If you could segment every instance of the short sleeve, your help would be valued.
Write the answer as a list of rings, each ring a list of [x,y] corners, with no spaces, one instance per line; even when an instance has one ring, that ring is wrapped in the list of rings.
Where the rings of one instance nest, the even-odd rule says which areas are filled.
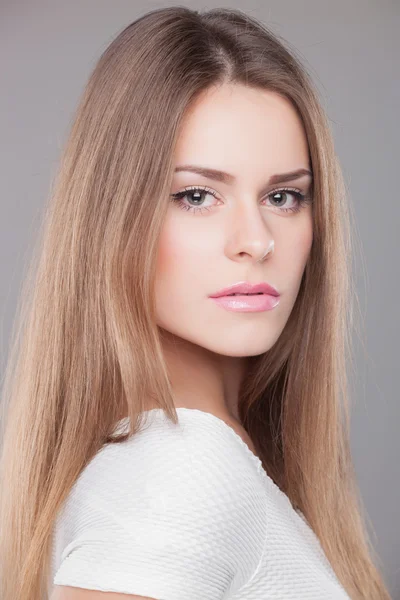
[[[265,502],[261,485],[248,458],[232,437],[222,436],[207,423],[184,420],[183,427],[159,420],[125,442],[104,447],[85,468],[76,482],[56,522],[53,545],[53,584],[96,590],[140,595],[165,600],[205,600],[227,598],[241,588],[253,575],[260,561],[265,533]]]

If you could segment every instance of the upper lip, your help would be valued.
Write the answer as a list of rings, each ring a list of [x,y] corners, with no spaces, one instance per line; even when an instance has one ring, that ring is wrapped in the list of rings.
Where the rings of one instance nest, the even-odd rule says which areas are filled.
[[[237,283],[233,285],[220,290],[215,293],[210,295],[211,298],[213,298],[230,295],[231,294],[237,294],[241,293],[245,294],[254,293],[262,293],[274,296],[278,296],[280,295],[276,289],[272,286],[264,282],[256,284],[252,284],[248,282],[242,282]]]

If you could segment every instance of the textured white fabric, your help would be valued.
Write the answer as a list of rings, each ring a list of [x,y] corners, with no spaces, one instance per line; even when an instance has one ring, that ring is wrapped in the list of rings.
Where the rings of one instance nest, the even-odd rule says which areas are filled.
[[[53,533],[50,593],[53,584],[145,596],[159,600],[325,600],[344,600],[349,598],[337,579],[315,535],[301,513],[295,511],[289,499],[266,473],[260,460],[229,425],[212,414],[195,409],[177,408],[179,424],[175,427],[159,408],[147,412],[148,425],[123,444],[107,445],[100,450],[79,476],[57,518]],[[129,422],[124,418],[117,425],[120,432]]]

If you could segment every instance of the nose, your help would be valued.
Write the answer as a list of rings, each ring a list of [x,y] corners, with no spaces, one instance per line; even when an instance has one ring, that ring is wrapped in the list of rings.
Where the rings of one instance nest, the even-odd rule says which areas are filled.
[[[270,227],[256,206],[240,210],[235,221],[231,225],[226,244],[226,254],[232,260],[243,261],[247,259],[253,262],[259,262],[265,255],[265,260],[273,253],[274,247],[274,241]]]

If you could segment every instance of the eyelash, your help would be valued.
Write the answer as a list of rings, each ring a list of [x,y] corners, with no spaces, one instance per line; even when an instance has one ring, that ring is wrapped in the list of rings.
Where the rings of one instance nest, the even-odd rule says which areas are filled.
[[[183,190],[174,194],[171,194],[171,200],[177,203],[179,207],[186,211],[192,212],[194,214],[200,212],[213,210],[214,207],[194,207],[183,204],[182,199],[189,194],[187,192],[206,192],[214,197],[218,199],[217,195],[211,188],[200,186],[189,186]],[[312,202],[311,194],[303,194],[299,189],[286,187],[287,188],[281,188],[274,190],[268,194],[267,198],[275,194],[285,192],[290,192],[297,198],[297,205],[293,208],[284,208],[276,207],[280,211],[287,213],[289,212],[294,213],[298,212],[307,204]]]

